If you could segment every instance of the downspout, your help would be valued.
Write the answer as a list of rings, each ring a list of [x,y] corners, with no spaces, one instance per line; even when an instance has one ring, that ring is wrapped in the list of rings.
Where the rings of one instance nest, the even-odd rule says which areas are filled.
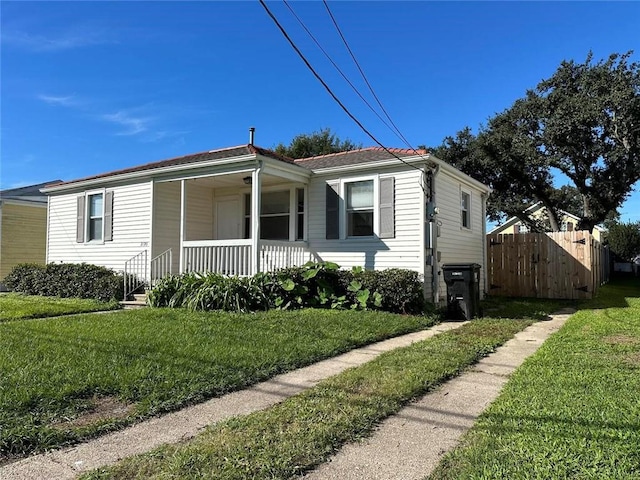
[[[433,164],[429,172],[425,172],[425,176],[430,174],[428,197],[426,206],[427,232],[427,246],[430,250],[430,255],[427,256],[427,264],[431,266],[431,299],[433,304],[437,306],[439,299],[439,261],[437,252],[438,224],[437,216],[438,210],[436,200],[436,193],[435,183],[436,177],[439,171],[439,165]]]
[[[481,270],[483,277],[483,289],[484,287],[483,297],[486,292],[488,292],[488,287],[487,282],[488,278],[487,265],[488,265],[487,258],[487,242],[486,209],[486,205],[489,193],[483,192],[481,195],[482,219],[482,239],[483,271]]]

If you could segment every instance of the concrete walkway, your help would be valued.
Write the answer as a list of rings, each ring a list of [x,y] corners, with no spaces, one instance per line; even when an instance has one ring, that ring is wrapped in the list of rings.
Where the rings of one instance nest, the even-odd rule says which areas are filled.
[[[277,377],[248,389],[236,392],[169,414],[142,422],[120,431],[106,435],[76,446],[26,458],[0,467],[0,480],[71,479],[86,471],[112,464],[128,456],[146,452],[166,443],[175,443],[194,436],[207,426],[238,415],[242,415],[267,408],[320,382],[347,369],[367,362],[384,352],[429,338],[439,333],[457,328],[464,323],[448,322],[434,326],[430,329],[379,342]]]
[[[550,321],[538,322],[519,333],[496,351],[476,364],[472,369],[442,385],[439,389],[426,395],[383,422],[374,435],[360,443],[347,445],[331,459],[306,476],[307,480],[330,479],[351,480],[356,479],[397,480],[423,479],[431,473],[445,453],[456,446],[462,434],[468,430],[482,411],[497,397],[509,376],[525,359],[535,352],[550,335],[561,327],[574,311],[566,310],[554,315]]]

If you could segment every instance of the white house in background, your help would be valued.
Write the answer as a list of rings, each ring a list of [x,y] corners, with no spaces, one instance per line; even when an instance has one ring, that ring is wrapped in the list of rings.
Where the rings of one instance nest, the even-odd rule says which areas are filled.
[[[489,234],[514,234],[529,233],[530,231],[527,225],[522,222],[518,217],[511,217],[502,224],[497,226],[490,231]],[[560,216],[559,220],[560,224],[560,231],[571,231],[575,230],[581,218],[563,210],[559,210]],[[540,201],[524,210],[534,219],[543,221],[547,218],[546,208]],[[606,229],[600,226],[596,225],[592,232],[594,239],[601,242]]]
[[[170,272],[209,271],[232,275],[248,275],[261,271],[303,264],[309,260],[334,262],[343,267],[361,266],[368,269],[405,268],[424,274],[426,297],[437,304],[446,298],[441,264],[465,262],[481,264],[483,278],[485,261],[485,206],[489,188],[424,151],[371,148],[296,160],[286,158],[252,144],[189,155],[48,186],[42,190],[49,195],[48,210],[47,262],[87,262],[135,274],[149,282]]]

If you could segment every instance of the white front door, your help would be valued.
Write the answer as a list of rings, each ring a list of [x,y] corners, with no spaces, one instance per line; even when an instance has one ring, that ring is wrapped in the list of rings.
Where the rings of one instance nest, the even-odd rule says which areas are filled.
[[[215,216],[216,234],[216,239],[220,240],[227,239],[238,239],[242,238],[240,230],[241,221],[240,216],[240,203],[239,198],[235,197],[220,198],[216,202]]]

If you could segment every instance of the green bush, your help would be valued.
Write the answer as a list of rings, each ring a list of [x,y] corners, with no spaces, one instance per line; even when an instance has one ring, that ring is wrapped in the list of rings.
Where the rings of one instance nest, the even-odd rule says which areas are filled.
[[[121,300],[123,296],[123,277],[106,268],[84,263],[80,264],[56,264],[52,263],[47,265],[31,264],[20,264],[13,268],[4,281],[7,287],[11,290],[29,295],[54,296],[65,298],[71,297],[82,298],[92,298],[100,301]]]
[[[420,275],[416,271],[394,268],[378,271],[364,270],[357,274],[364,287],[370,290],[379,292],[382,298],[382,310],[399,313],[416,314],[424,312],[426,306],[423,291],[423,282]]]
[[[264,310],[273,308],[290,309],[313,307],[318,308],[349,309],[378,309],[392,312],[416,314],[423,313],[425,306],[420,275],[410,270],[392,269],[381,271],[365,271],[360,268],[341,270],[336,264],[328,262],[314,263],[310,262],[303,266],[287,268],[273,272],[264,272],[251,277],[227,277],[214,273],[202,274],[192,273],[170,276],[162,280],[149,292],[148,303],[155,307],[182,307],[194,310],[221,310],[242,312]]]

